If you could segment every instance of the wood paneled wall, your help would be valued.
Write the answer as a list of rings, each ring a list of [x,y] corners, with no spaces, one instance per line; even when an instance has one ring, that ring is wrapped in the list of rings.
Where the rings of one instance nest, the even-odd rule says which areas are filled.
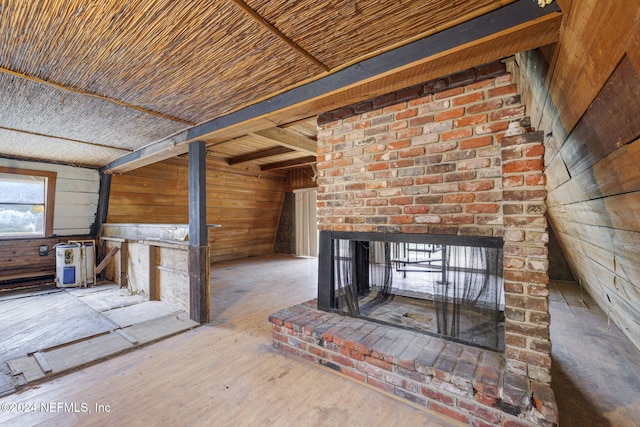
[[[565,16],[561,39],[555,48],[521,54],[513,68],[525,90],[526,103],[534,125],[547,133],[545,159],[548,195],[548,216],[576,278],[627,336],[640,348],[640,265],[638,258],[640,247],[640,73],[640,1],[558,0]]]
[[[0,239],[0,287],[14,287],[14,285],[28,285],[42,283],[52,283],[55,272],[55,252],[52,247],[58,243],[64,243],[70,240],[81,240],[90,238],[91,227],[95,220],[97,208],[99,188],[99,173],[95,170],[61,165],[0,158],[0,166],[14,168],[57,172],[53,229],[54,238]],[[39,248],[42,244],[48,246],[50,252],[45,256],[39,256]]]
[[[305,167],[303,168],[295,169],[288,171],[287,176],[287,182],[286,187],[287,191],[292,191],[297,189],[308,188],[314,188],[319,186],[316,181],[317,175],[317,170],[311,167]]]
[[[210,229],[209,242],[211,249],[212,262],[272,253],[279,218],[284,196],[286,174],[279,172],[262,172],[250,168],[232,167],[214,159],[207,158],[207,223],[220,224],[220,228]],[[107,221],[111,223],[188,223],[188,160],[183,158],[174,158],[120,175],[113,176]]]
[[[80,236],[70,236],[46,238],[0,240],[0,290],[4,289],[44,284],[53,285],[55,276],[56,262],[56,255],[54,245],[61,243],[66,243],[70,240],[81,240],[90,239],[90,236],[84,235]],[[48,246],[48,252],[45,256],[39,256],[39,246]]]

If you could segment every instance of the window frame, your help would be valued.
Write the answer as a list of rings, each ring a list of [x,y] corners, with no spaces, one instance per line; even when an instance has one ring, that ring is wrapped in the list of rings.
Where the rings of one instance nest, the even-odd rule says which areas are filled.
[[[45,217],[43,234],[34,234],[27,236],[13,235],[1,236],[0,240],[20,238],[49,237],[53,236],[53,228],[56,186],[57,173],[56,172],[8,167],[0,166],[0,173],[29,176],[44,177],[45,179],[45,204],[44,213]]]

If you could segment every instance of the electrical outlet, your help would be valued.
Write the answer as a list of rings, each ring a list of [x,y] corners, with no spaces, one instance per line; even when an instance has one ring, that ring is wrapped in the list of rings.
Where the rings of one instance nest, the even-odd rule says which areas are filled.
[[[49,248],[47,245],[43,245],[39,247],[39,255],[42,256],[47,256],[49,253]]]

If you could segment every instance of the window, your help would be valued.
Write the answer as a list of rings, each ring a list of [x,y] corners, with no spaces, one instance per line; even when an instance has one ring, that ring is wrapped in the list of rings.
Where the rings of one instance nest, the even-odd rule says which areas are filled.
[[[51,236],[53,227],[53,213],[56,176],[56,172],[49,172],[0,167],[0,238],[9,237]]]

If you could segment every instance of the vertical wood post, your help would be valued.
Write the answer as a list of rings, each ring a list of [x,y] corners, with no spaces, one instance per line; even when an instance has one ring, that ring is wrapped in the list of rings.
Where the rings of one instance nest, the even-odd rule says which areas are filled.
[[[157,273],[156,274],[158,257],[158,248],[152,245],[148,245],[149,263],[149,299],[153,301],[160,301],[160,295],[159,291]]]
[[[111,186],[112,175],[110,174],[100,173],[100,179],[99,196],[97,213],[94,227],[96,232],[101,232],[102,224],[107,221],[107,217],[109,205],[110,192]]]
[[[129,286],[128,275],[128,240],[123,240],[120,244],[120,250],[119,252],[120,258],[119,262],[120,266],[120,273],[118,283],[121,288]]]
[[[206,214],[206,150],[204,141],[197,141],[189,144],[189,243],[190,316],[191,320],[201,323],[209,322],[210,266]]]
[[[91,236],[96,239],[95,255],[97,260],[102,260],[106,255],[106,253],[102,253],[102,246],[98,240],[101,236],[103,225],[107,220],[111,183],[111,175],[101,172],[100,177],[99,197],[98,201],[97,212],[94,223],[92,224],[90,232]]]

